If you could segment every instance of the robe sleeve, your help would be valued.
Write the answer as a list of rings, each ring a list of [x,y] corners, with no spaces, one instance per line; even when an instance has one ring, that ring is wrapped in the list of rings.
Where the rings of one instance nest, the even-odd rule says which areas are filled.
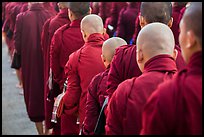
[[[77,52],[73,52],[69,57],[69,59],[66,65],[65,66],[65,73],[68,79],[66,92],[63,99],[64,101],[66,112],[64,113],[70,114],[74,114],[78,113],[78,109],[81,93],[82,91],[80,85],[80,78],[78,74],[77,66],[79,57],[78,55],[81,53]]]
[[[118,86],[123,80],[121,77],[122,74],[123,76],[122,71],[122,67],[121,69],[122,65],[121,62],[122,58],[122,54],[123,54],[121,50],[118,49],[117,48],[111,64],[110,66],[110,70],[108,75],[107,86],[107,90],[106,90],[110,99],[111,96]]]
[[[121,135],[123,132],[123,128],[124,114],[126,111],[126,107],[127,99],[125,99],[126,92],[123,91],[123,84],[121,84],[116,90],[113,94],[108,104],[106,112],[107,114],[105,129],[106,134],[109,135]]]
[[[97,122],[100,111],[100,105],[97,100],[97,96],[99,80],[101,79],[101,75],[99,74],[94,77],[89,85],[88,89],[87,98],[86,107],[86,111],[84,123],[83,128],[83,134],[87,135],[90,134],[88,135],[92,135],[94,134],[94,130]]]
[[[46,49],[46,46],[49,46],[46,44],[48,44],[49,30],[49,26],[51,19],[52,18],[49,19],[44,23],[41,35],[41,41],[42,51],[45,52],[44,49]]]
[[[18,54],[21,54],[21,43],[22,29],[23,22],[22,19],[22,14],[18,14],[16,21],[16,23],[14,33],[14,45],[16,50]]]
[[[142,128],[140,132],[141,135],[157,134],[172,134],[173,132],[168,133],[168,131],[171,131],[171,126],[173,122],[174,124],[174,118],[177,116],[173,114],[175,113],[168,113],[170,112],[174,112],[174,108],[176,108],[171,106],[175,104],[173,103],[164,103],[167,102],[172,102],[171,98],[172,100],[172,98],[169,94],[172,89],[172,87],[168,81],[168,83],[164,83],[159,86],[158,87],[152,94],[147,101],[142,114]],[[177,102],[175,101],[173,101],[173,102]]]
[[[51,44],[50,47],[50,67],[52,70],[54,77],[53,77],[55,82],[59,84],[60,85],[64,85],[62,84],[61,84],[62,78],[62,74],[63,68],[60,67],[60,49],[62,42],[62,36],[60,35],[61,33],[60,31],[56,31],[56,32],[52,38]],[[62,87],[59,88],[62,89]]]

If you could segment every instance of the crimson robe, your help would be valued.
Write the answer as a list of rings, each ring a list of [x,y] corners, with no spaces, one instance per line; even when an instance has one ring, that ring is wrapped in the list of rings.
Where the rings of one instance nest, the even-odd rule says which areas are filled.
[[[116,49],[116,52],[113,58],[110,69],[107,83],[108,85],[107,90],[107,94],[108,92],[110,99],[111,97],[111,96],[116,89],[119,84],[125,80],[133,77],[137,77],[141,75],[141,72],[136,62],[136,45],[125,45]],[[180,48],[176,45],[175,44],[175,49],[177,49],[178,53],[176,60],[177,69],[179,70],[184,68],[186,64],[185,63],[181,54],[181,52]]]
[[[38,3],[36,4],[32,4],[30,8],[25,12],[18,14],[16,21],[16,25],[14,33],[14,44],[17,51],[21,56],[22,77],[23,83],[24,97],[26,105],[26,109],[29,117],[31,121],[37,122],[45,120],[44,119],[44,89],[43,82],[44,84],[43,77],[43,58],[41,46],[40,44],[41,40],[41,34],[43,25],[45,21],[49,18],[50,18],[50,14],[46,11],[44,9],[42,4]]]
[[[175,43],[177,46],[179,43],[179,38],[178,40],[179,36],[179,26],[181,18],[179,17],[180,15],[180,10],[185,6],[174,6],[172,7],[172,11],[173,23],[171,29],[174,35]]]
[[[54,98],[50,99],[50,101],[47,101],[47,98],[49,93],[48,82],[50,67],[50,47],[51,39],[57,29],[66,24],[70,25],[70,21],[68,17],[68,10],[69,9],[65,8],[61,10],[60,11],[56,16],[55,16],[48,19],[45,23],[43,27],[43,29],[41,37],[41,44],[43,52],[44,68],[44,92],[45,110],[45,124],[47,129],[53,128],[53,123],[51,122],[52,112],[54,104]],[[60,130],[56,133],[59,133],[60,135]],[[58,122],[57,124],[54,128],[58,125]],[[60,124],[59,122],[59,126],[60,128]]]
[[[90,6],[92,10],[91,13],[92,14],[97,14],[98,16],[99,10],[99,2],[90,2]]]
[[[110,17],[111,14],[110,9],[111,11],[112,2],[99,2],[99,11],[98,15],[102,18],[104,25],[106,20],[109,16]]]
[[[80,129],[83,121],[84,121],[87,96],[87,89],[89,84],[94,76],[100,72],[104,71],[105,69],[104,65],[101,60],[102,49],[102,45],[105,40],[104,35],[98,33],[94,33],[89,36],[87,42],[85,42],[84,46],[72,54],[71,54],[67,63],[66,66],[65,72],[67,76],[68,80],[66,92],[63,98],[64,102],[64,109],[62,113],[61,120],[61,125],[62,131],[63,129],[66,134],[66,130],[69,130],[69,128],[66,123],[67,123],[67,121],[66,117],[70,115],[74,115],[78,117],[80,124]]]
[[[135,25],[135,21],[137,17],[140,10],[139,8],[140,8],[139,4],[141,3],[137,2],[131,2],[133,3],[129,4],[121,10],[119,15],[117,23],[116,36],[120,37],[124,39],[129,44],[133,36],[135,29],[134,31]]]
[[[141,30],[140,22],[139,18],[140,14],[140,12],[139,12],[137,17],[135,21],[135,25],[134,28],[135,28],[134,32],[131,43],[134,44],[136,44],[136,40],[140,30]]]
[[[65,83],[66,77],[64,71],[64,69],[65,65],[69,58],[69,55],[73,52],[77,50],[81,47],[83,46],[84,42],[80,28],[80,24],[81,20],[75,20],[69,25],[67,24],[57,30],[54,35],[52,39],[50,50],[50,67],[52,70],[54,77],[54,81],[59,84],[61,90],[58,94],[62,92],[64,81]]]
[[[203,126],[202,125],[202,51],[193,54],[190,59],[190,61],[186,69],[181,70],[176,74],[172,80],[165,82],[159,86],[155,92],[151,95],[144,109],[142,117],[142,127],[141,134],[161,134],[182,135],[180,134],[187,135],[202,135]]]
[[[110,14],[111,14],[110,17],[107,18],[105,24],[106,25],[104,25],[107,30],[107,32],[111,38],[113,35],[113,34],[115,31],[117,27],[117,23],[119,14],[122,8],[126,6],[127,6],[126,2],[113,2],[111,7]],[[113,27],[113,31],[111,31],[108,29],[108,25],[114,26]]]
[[[106,91],[107,87],[106,81],[107,83],[107,78],[110,67],[109,65],[108,67],[105,71],[98,74],[94,77],[89,85],[88,90],[87,96],[86,109],[85,117],[82,128],[82,134],[87,135],[92,135],[94,134],[94,130],[100,113],[102,106],[107,95],[108,95]]]
[[[106,128],[106,134],[111,135],[111,134],[120,135],[136,135],[140,133],[142,122],[141,123],[142,115],[142,111],[145,104],[148,98],[153,92],[157,87],[157,86],[165,80],[170,79],[176,71],[176,66],[175,61],[171,56],[163,54],[155,56],[154,57],[150,59],[145,63],[144,70],[143,74],[141,76],[132,78],[127,80],[122,83],[121,83],[112,96],[107,108],[107,114],[105,130]]]
[[[46,10],[53,16],[55,16],[57,14],[57,10],[56,12],[54,5],[53,7],[52,2],[44,2],[43,5],[45,9]]]

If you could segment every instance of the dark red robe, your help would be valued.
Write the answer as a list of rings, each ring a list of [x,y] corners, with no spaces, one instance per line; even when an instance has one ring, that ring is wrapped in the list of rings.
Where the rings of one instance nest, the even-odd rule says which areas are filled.
[[[181,18],[180,17],[179,18],[180,14],[181,9],[185,6],[174,6],[172,7],[172,11],[173,23],[171,29],[174,35],[175,43],[177,45],[179,45],[179,26]]]
[[[99,2],[99,11],[98,15],[102,18],[104,25],[106,20],[109,16],[110,17],[111,14],[110,9],[111,11],[112,2]]]
[[[43,27],[43,29],[41,37],[41,44],[43,52],[44,68],[44,90],[45,108],[45,124],[47,129],[53,128],[53,123],[51,123],[52,112],[54,104],[54,98],[50,99],[50,101],[47,101],[47,98],[49,93],[48,82],[50,67],[50,47],[51,39],[57,29],[66,24],[70,25],[70,21],[68,17],[68,9],[66,8],[61,10],[60,11],[56,16],[55,16],[48,19],[45,23]],[[60,129],[59,132],[60,134]]]
[[[165,80],[170,79],[176,71],[176,66],[175,61],[171,56],[163,54],[154,57],[150,59],[145,63],[144,70],[143,74],[141,76],[132,78],[127,80],[122,83],[121,83],[112,96],[107,108],[107,114],[105,130],[106,128],[106,134],[111,135],[138,135],[140,132],[142,125],[141,118],[142,120],[142,111],[145,104],[148,98],[153,92],[157,87],[157,86]]]
[[[44,119],[44,87],[43,82],[44,84],[43,75],[43,58],[41,46],[40,41],[41,43],[41,34],[43,25],[48,18],[50,18],[50,14],[46,11],[44,9],[42,4],[36,3],[38,4],[32,4],[30,8],[25,12],[18,14],[16,21],[16,25],[14,33],[14,44],[17,51],[21,56],[22,77],[23,83],[24,97],[26,105],[26,109],[29,117],[31,121],[37,122],[45,120]]]
[[[64,83],[66,79],[65,72],[64,74],[64,69],[65,65],[69,58],[69,55],[83,46],[84,42],[80,28],[80,24],[81,20],[75,20],[69,25],[67,24],[57,30],[53,36],[50,49],[50,67],[52,70],[54,77],[54,81],[59,84],[61,91],[62,91]],[[60,91],[58,94],[61,93]]]
[[[136,44],[136,40],[140,30],[141,30],[140,22],[139,18],[140,14],[140,12],[139,12],[137,17],[135,21],[135,24],[134,29],[135,27],[134,33],[132,39],[131,44]]]
[[[53,7],[52,2],[44,2],[43,5],[45,10],[46,10],[53,16],[55,16],[57,14],[57,10],[56,12],[54,5]]]
[[[98,74],[94,77],[89,85],[88,90],[87,96],[86,109],[85,118],[83,124],[82,130],[82,134],[87,135],[92,135],[94,134],[94,130],[100,113],[102,106],[107,95],[108,95],[106,91],[107,87],[106,81],[107,83],[107,78],[110,67],[110,65],[105,71]]]
[[[140,134],[163,134],[182,135],[180,134],[187,135],[202,135],[203,130],[202,121],[202,51],[193,54],[190,59],[190,61],[186,69],[181,70],[174,76],[172,80],[165,82],[157,88],[157,89],[150,97],[144,109],[142,123],[143,127]]]
[[[110,98],[111,96],[116,89],[119,84],[125,80],[133,77],[137,77],[142,74],[136,62],[136,45],[125,45],[116,49],[116,52],[113,58],[110,69],[107,84],[108,84],[107,91],[109,95]],[[178,70],[183,69],[186,65],[181,54],[181,50],[180,49],[176,44],[175,48],[178,52],[178,57],[177,55],[176,62],[177,68]]]
[[[62,113],[61,120],[61,128],[65,134],[69,129],[67,125],[67,117],[70,115],[74,115],[78,117],[79,119],[80,125],[80,129],[83,121],[84,121],[87,96],[87,90],[88,86],[90,83],[92,78],[97,74],[105,70],[104,64],[102,63],[101,58],[102,49],[101,48],[104,41],[106,40],[103,35],[98,33],[94,33],[89,36],[88,40],[84,45],[84,46],[72,54],[70,56],[69,60],[66,65],[66,69],[65,72],[67,76],[68,80],[67,89],[63,99],[64,101],[64,109]],[[76,123],[76,118],[75,121]]]
[[[107,18],[105,24],[106,25],[104,25],[107,30],[107,34],[108,33],[110,37],[112,37],[114,32],[115,32],[116,28],[117,28],[117,24],[118,18],[120,12],[123,7],[127,6],[126,2],[113,2],[111,8],[110,13],[111,13],[110,17]],[[108,29],[108,25],[111,25],[113,27],[113,31],[111,31]]]
[[[131,2],[133,3],[129,4],[121,10],[119,15],[117,25],[116,32],[116,36],[120,37],[124,39],[129,44],[133,36],[135,29],[134,31],[135,27],[135,21],[137,17],[140,10],[139,8],[140,3],[138,2]]]

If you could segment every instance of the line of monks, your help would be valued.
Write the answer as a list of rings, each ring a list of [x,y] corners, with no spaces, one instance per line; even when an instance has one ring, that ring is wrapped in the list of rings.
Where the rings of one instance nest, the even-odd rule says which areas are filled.
[[[102,2],[7,2],[2,2],[2,33],[5,38],[7,44],[10,57],[12,62],[20,60],[20,67],[15,67],[19,83],[22,88],[28,116],[33,123],[34,121],[39,135],[115,135],[176,134],[202,134],[202,14],[202,2]]]

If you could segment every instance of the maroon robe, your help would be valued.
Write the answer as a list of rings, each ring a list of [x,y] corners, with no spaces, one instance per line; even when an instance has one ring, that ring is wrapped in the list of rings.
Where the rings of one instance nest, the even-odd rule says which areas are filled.
[[[127,6],[126,2],[113,2],[111,8],[110,13],[111,11],[111,13],[110,17],[107,18],[105,24],[105,28],[107,29],[107,33],[108,33],[110,37],[112,37],[115,30],[116,30],[117,26],[118,17],[120,12],[123,7]],[[113,26],[113,31],[111,31],[107,28],[108,26],[109,25]]]
[[[98,74],[94,77],[89,85],[88,90],[87,96],[86,109],[85,118],[83,124],[82,130],[82,134],[87,135],[92,135],[94,134],[94,130],[100,113],[102,106],[107,95],[108,95],[106,91],[107,87],[106,81],[107,83],[107,78],[110,67],[110,64],[107,69],[105,71]]]
[[[78,117],[79,119],[80,125],[80,129],[83,121],[84,121],[87,96],[87,89],[93,77],[100,72],[104,71],[105,69],[104,65],[101,60],[102,49],[102,45],[105,40],[106,40],[103,35],[98,33],[94,33],[89,36],[88,40],[84,45],[84,46],[72,54],[70,56],[69,60],[66,65],[66,69],[65,72],[67,76],[68,80],[68,82],[66,92],[63,99],[64,101],[64,109],[62,113],[61,120],[61,127],[64,131],[66,134],[66,130],[70,130],[66,123],[67,119],[66,117],[70,115],[74,115]]]
[[[132,42],[130,43],[135,44],[136,44],[136,40],[140,30],[141,30],[140,22],[139,18],[140,14],[140,12],[139,12],[137,17],[135,21],[135,28],[134,33],[132,38]]]
[[[112,4],[112,2],[99,2],[99,14],[98,15],[102,18],[104,25],[106,20],[108,17],[110,17],[111,13],[110,15],[111,12],[110,12]]]
[[[141,3],[137,2],[131,2],[131,4],[129,4],[121,10],[119,15],[117,24],[116,35],[117,36],[122,38],[129,44],[131,39],[132,39],[135,29],[135,21],[138,16],[139,10],[140,12],[139,5]]]
[[[142,74],[136,62],[136,45],[125,45],[116,49],[116,52],[113,58],[110,69],[107,83],[108,85],[107,90],[107,94],[108,92],[110,99],[111,97],[111,96],[116,89],[119,84],[125,80],[133,77],[137,77]],[[178,52],[178,57],[177,55],[176,61],[177,69],[179,70],[184,68],[186,64],[185,63],[181,54],[181,50],[180,49],[176,44],[175,48]]]
[[[48,82],[50,67],[50,47],[51,39],[54,34],[55,31],[59,28],[65,24],[70,24],[70,21],[68,17],[68,12],[67,8],[65,8],[61,10],[60,11],[56,16],[52,17],[46,21],[43,27],[43,29],[41,39],[41,44],[43,52],[44,68],[44,88],[45,114],[45,124],[47,129],[53,128],[53,123],[51,123],[52,112],[54,104],[54,98],[50,99],[50,101],[47,101],[47,98],[49,93]],[[60,133],[60,129],[59,131],[56,133]],[[59,125],[60,127],[60,124]]]
[[[73,52],[77,50],[81,47],[83,46],[84,42],[80,28],[80,24],[81,20],[75,20],[69,25],[67,24],[57,30],[54,35],[52,39],[51,47],[50,52],[50,66],[52,70],[54,77],[54,81],[59,84],[61,91],[62,91],[64,83],[66,79],[65,73],[64,70],[65,65],[69,58],[69,55]],[[58,94],[61,93],[60,91]]]
[[[45,9],[46,10],[53,16],[55,16],[57,14],[57,10],[56,12],[54,5],[53,7],[52,2],[44,2],[43,5]]]
[[[142,120],[142,111],[145,104],[149,96],[150,96],[160,83],[167,79],[170,79],[176,71],[176,65],[174,60],[171,56],[163,54],[155,56],[154,57],[150,59],[145,63],[144,70],[143,74],[141,76],[132,78],[127,80],[122,83],[121,83],[112,96],[107,108],[107,116],[105,130],[106,128],[106,134],[111,135],[111,134],[120,135],[138,135],[140,132],[142,125],[141,118]]]
[[[179,39],[178,41],[179,35],[179,26],[181,18],[180,17],[180,10],[184,7],[182,6],[174,6],[172,7],[172,11],[173,23],[171,29],[174,35],[175,43],[177,46],[179,43]]]
[[[15,30],[14,33],[14,44],[17,51],[21,56],[22,77],[23,83],[24,97],[26,105],[26,109],[29,117],[31,121],[37,122],[45,120],[44,119],[44,89],[43,82],[44,84],[43,77],[43,58],[41,46],[40,44],[41,40],[41,36],[42,28],[44,23],[50,16],[50,14],[46,11],[44,9],[42,4],[36,3],[38,4],[32,4],[30,8],[25,12],[20,13],[17,17]]]
[[[99,10],[99,2],[90,2],[90,6],[92,10],[91,13],[92,14],[97,14],[98,16]]]
[[[202,51],[193,54],[190,59],[190,61],[186,69],[181,70],[174,76],[172,80],[165,82],[157,88],[157,89],[150,97],[144,109],[142,117],[142,127],[141,134],[168,134],[177,135],[181,134],[188,135],[202,135],[203,126],[202,125]]]

